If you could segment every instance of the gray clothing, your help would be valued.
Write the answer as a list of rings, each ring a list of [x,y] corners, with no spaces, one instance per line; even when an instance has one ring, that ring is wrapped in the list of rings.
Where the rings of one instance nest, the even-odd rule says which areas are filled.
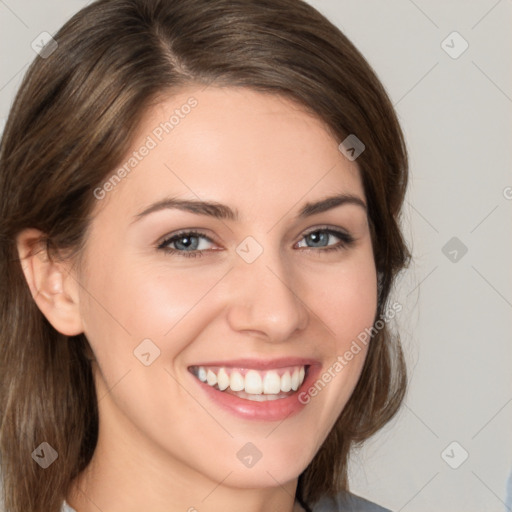
[[[337,495],[335,500],[324,497],[312,507],[312,512],[391,512],[390,510],[382,507],[361,497],[355,495],[351,493],[341,492]]]

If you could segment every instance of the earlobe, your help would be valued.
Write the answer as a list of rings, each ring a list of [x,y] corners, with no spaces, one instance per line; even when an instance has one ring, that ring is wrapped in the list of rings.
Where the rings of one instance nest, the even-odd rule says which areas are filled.
[[[71,263],[51,259],[45,244],[41,242],[43,235],[41,231],[34,229],[26,229],[17,236],[17,249],[24,275],[34,300],[43,314],[55,329],[65,335],[72,336],[82,333],[83,329],[79,307],[79,284],[70,272]]]

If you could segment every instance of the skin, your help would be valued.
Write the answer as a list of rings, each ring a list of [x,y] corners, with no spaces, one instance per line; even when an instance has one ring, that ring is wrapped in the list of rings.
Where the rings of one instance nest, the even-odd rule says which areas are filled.
[[[24,271],[38,306],[57,330],[69,335],[85,332],[98,363],[93,363],[100,415],[99,440],[92,462],[73,484],[67,500],[78,512],[177,511],[223,512],[300,511],[293,498],[300,473],[306,468],[330,431],[357,383],[367,353],[365,348],[299,413],[279,422],[253,421],[236,417],[206,398],[188,367],[201,361],[295,356],[315,358],[326,370],[363,330],[372,325],[376,311],[377,280],[366,209],[349,203],[301,220],[294,218],[303,205],[339,192],[366,199],[357,164],[346,159],[321,121],[286,99],[241,88],[189,87],[149,109],[131,149],[138,150],[153,130],[193,95],[199,103],[103,200],[98,200],[79,267],[70,262],[52,262],[42,254],[28,256],[28,242],[39,234],[28,229],[17,238]],[[134,223],[134,217],[149,205],[167,196],[215,201],[239,210],[239,221],[223,220],[174,209],[155,212]],[[199,239],[204,256],[192,259],[155,248],[163,238],[186,228],[200,229],[214,241]],[[325,247],[308,246],[306,232],[326,226],[349,232],[356,241],[338,251],[324,252]],[[263,253],[250,265],[239,256],[235,248],[249,235],[263,247]],[[133,350],[147,337],[160,349],[160,356],[146,367],[134,355]],[[248,441],[257,446],[263,457],[251,468],[246,468],[235,455]],[[340,240],[331,234],[324,246],[339,245]]]

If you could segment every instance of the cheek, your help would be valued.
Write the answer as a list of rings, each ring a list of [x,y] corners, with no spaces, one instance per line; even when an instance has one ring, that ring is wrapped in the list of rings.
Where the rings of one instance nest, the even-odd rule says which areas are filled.
[[[182,269],[166,267],[160,264],[151,266],[119,261],[113,269],[95,272],[87,284],[86,302],[89,306],[84,311],[85,315],[100,315],[108,324],[114,321],[135,338],[142,336],[162,336],[194,308],[218,280],[216,276],[219,272],[202,272],[192,269]]]
[[[198,335],[204,327],[215,318],[216,310],[213,289],[226,272],[226,269],[210,266],[173,267],[159,263],[148,265],[126,261],[118,261],[114,269],[97,268],[84,286],[82,316],[86,326],[85,333],[105,371],[117,374],[127,367],[131,367],[135,360],[133,352],[144,339],[151,339],[167,358],[173,357],[183,350],[192,338]]]
[[[356,338],[359,333],[373,324],[376,312],[377,304],[377,283],[375,271],[371,268],[362,273],[355,273],[340,286],[341,289],[338,294],[337,313],[333,311],[335,331],[341,335],[338,339],[340,344],[345,345],[349,337],[350,341]]]
[[[370,254],[346,262],[338,267],[333,266],[322,273],[309,276],[309,282],[305,286],[311,290],[317,290],[317,294],[310,292],[311,302],[315,304],[314,310],[326,325],[336,345],[337,353],[345,349],[358,334],[373,324],[377,307],[377,277],[373,259]]]
[[[201,319],[202,324],[210,318],[208,305],[211,305],[212,291],[226,271],[216,266],[212,266],[180,268],[158,264],[147,268],[141,264],[130,272],[131,278],[118,283],[124,297],[119,313],[125,320],[131,331],[137,336],[161,338],[172,337],[173,330],[178,331],[193,317],[197,323]]]
[[[329,331],[323,350],[326,357],[325,365],[312,392],[315,413],[328,425],[332,425],[346,403],[358,381],[368,351],[369,333],[374,323],[377,306],[377,277],[372,255],[369,252],[337,267],[329,268],[326,272],[316,276],[316,283],[321,286],[322,293],[310,296],[311,305]],[[317,396],[322,396],[321,400],[314,399]]]

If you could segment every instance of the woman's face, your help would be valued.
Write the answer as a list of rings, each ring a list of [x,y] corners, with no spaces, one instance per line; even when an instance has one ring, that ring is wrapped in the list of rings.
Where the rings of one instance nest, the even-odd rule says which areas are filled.
[[[113,444],[125,444],[127,454],[141,467],[160,468],[162,474],[201,475],[217,483],[223,478],[233,487],[265,487],[295,479],[314,457],[352,393],[362,369],[367,350],[365,346],[349,360],[344,356],[359,333],[372,326],[376,310],[376,275],[362,182],[356,164],[345,158],[322,123],[288,100],[244,88],[188,88],[150,110],[141,124],[130,154],[113,173],[116,177],[95,192],[97,203],[77,279],[81,283],[79,302],[83,328],[96,357],[101,436]],[[345,196],[345,201],[322,202],[332,196]]]

